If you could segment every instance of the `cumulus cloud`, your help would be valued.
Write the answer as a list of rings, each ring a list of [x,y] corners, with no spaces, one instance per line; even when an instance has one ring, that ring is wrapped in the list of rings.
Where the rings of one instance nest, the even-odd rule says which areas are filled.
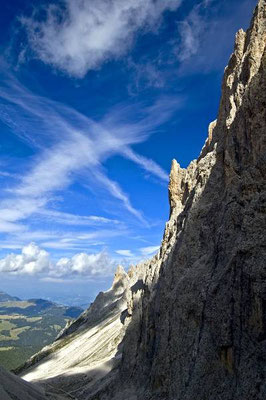
[[[75,255],[71,258],[61,258],[55,265],[52,275],[61,276],[75,275],[90,276],[100,276],[98,275],[106,276],[112,274],[115,268],[115,263],[110,258],[107,253],[104,251],[96,254],[92,254],[80,253]]]
[[[21,21],[26,30],[29,43],[36,57],[45,62],[75,77],[83,77],[88,70],[99,68],[103,63],[110,59],[115,59],[123,55],[131,45],[137,32],[144,29],[149,30],[155,29],[164,11],[168,10],[173,11],[180,6],[181,0],[106,0],[64,0],[58,4],[53,3],[44,9],[39,10],[30,18],[22,17]]]
[[[85,277],[90,278],[112,276],[117,266],[117,258],[111,258],[106,250],[88,254],[84,251],[75,254],[71,257],[63,257],[56,261],[52,260],[50,253],[40,247],[33,242],[22,248],[19,254],[12,253],[1,259],[0,260],[0,273],[15,275],[25,275],[36,276],[43,280],[51,281]],[[159,246],[147,246],[139,249],[141,256],[146,257],[151,255],[158,251]],[[132,260],[139,261],[141,260],[133,254],[131,250],[127,249],[120,249],[115,251],[119,255]],[[65,249],[67,250],[69,243],[67,240]],[[10,249],[17,248],[17,246],[10,246]]]
[[[10,254],[0,261],[0,272],[4,272],[14,274],[24,274],[33,275],[50,270],[50,264],[49,253],[39,247],[33,243],[32,243],[22,248],[21,254]]]
[[[88,254],[84,252],[76,254],[70,258],[65,257],[60,259],[56,262],[52,261],[49,253],[39,247],[34,243],[30,243],[30,244],[22,248],[21,254],[16,254],[12,253],[0,260],[0,272],[4,273],[20,275],[33,275],[42,276],[46,275],[46,278],[56,279],[60,278],[80,276],[92,277],[99,276],[105,276],[112,275],[115,268],[115,261],[111,259],[106,251],[102,251],[94,254]]]

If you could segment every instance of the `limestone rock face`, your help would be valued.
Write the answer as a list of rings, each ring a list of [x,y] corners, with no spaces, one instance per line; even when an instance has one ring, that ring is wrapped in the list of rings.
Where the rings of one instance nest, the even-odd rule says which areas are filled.
[[[0,366],[0,399],[3,400],[66,400],[70,399],[60,395],[51,394],[53,395],[45,394],[44,390],[37,386],[29,383],[17,377],[13,374],[6,371]]]
[[[196,166],[196,161],[191,162],[187,169],[181,168],[175,159],[172,162],[169,180],[169,186],[168,188],[169,192],[170,214],[170,219],[174,212],[176,217],[183,209],[190,192],[193,187],[195,183],[193,180],[194,173]]]
[[[266,190],[265,186],[266,168],[266,54],[265,50],[266,32],[266,1],[260,0],[255,12],[251,27],[247,32],[239,31],[236,37],[235,49],[224,75],[221,102],[217,121],[210,125],[208,138],[199,158],[184,171],[174,160],[170,176],[169,192],[171,217],[167,225],[158,263],[160,264],[155,290],[149,283],[153,268],[147,266],[144,280],[146,285],[132,312],[132,319],[125,334],[121,374],[122,379],[127,382],[128,399],[167,399],[171,400],[212,399],[266,399],[266,258],[265,236],[266,220]]]
[[[116,272],[112,286],[108,291],[99,293],[94,302],[81,316],[70,324],[65,329],[53,344],[46,347],[34,356],[24,365],[16,371],[23,379],[40,384],[46,392],[51,391],[56,395],[62,393],[76,399],[85,398],[87,392],[93,392],[95,386],[100,387],[102,378],[114,369],[121,359],[121,348],[119,347],[125,331],[124,321],[127,314],[127,293],[129,278],[126,272],[119,266]]]
[[[266,52],[266,0],[259,0],[250,28],[246,33],[241,30],[237,33],[234,52],[225,71],[218,119],[210,124],[208,136],[199,158],[184,169],[174,160],[171,168],[169,188],[170,213],[160,251],[151,260],[131,268],[127,274],[119,268],[112,289],[98,296],[94,304],[66,330],[55,344],[54,352],[22,374],[26,379],[44,382],[50,375],[55,388],[64,388],[68,379],[68,391],[72,387],[75,398],[82,400],[189,400],[264,400],[266,396],[266,252],[265,239],[266,217]],[[76,353],[81,355],[75,358],[76,366],[84,368],[82,377],[69,361]],[[88,343],[95,344],[93,355],[88,348]],[[107,338],[112,335],[116,340],[110,342]]]

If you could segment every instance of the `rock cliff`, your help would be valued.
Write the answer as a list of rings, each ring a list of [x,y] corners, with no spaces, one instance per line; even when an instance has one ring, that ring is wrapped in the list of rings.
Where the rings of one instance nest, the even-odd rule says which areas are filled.
[[[36,385],[31,384],[10,373],[6,371],[0,366],[0,399],[3,400],[69,400],[69,397],[58,395],[52,394],[50,395],[47,391],[45,395],[44,389]]]
[[[265,201],[266,153],[266,1],[260,0],[254,14],[250,29],[246,33],[241,30],[237,33],[234,52],[225,71],[222,87],[222,96],[217,121],[210,124],[208,138],[198,160],[192,162],[185,171],[174,160],[170,177],[169,192],[171,211],[159,257],[159,271],[155,289],[149,283],[150,272],[148,267],[143,282],[147,283],[135,306],[136,310],[128,327],[124,342],[121,376],[127,382],[128,398],[147,399],[191,400],[197,394],[197,399],[263,399],[266,395],[266,265],[265,229],[266,225]]]
[[[266,1],[260,0],[254,14],[250,29],[246,33],[241,30],[237,33],[234,52],[225,71],[222,87],[222,94],[217,121],[210,124],[208,138],[198,160],[191,163],[187,169],[181,169],[174,160],[170,176],[169,194],[171,211],[158,261],[160,265],[155,287],[149,284],[150,271],[148,267],[143,281],[146,285],[132,312],[133,317],[126,332],[121,370],[121,377],[127,382],[128,398],[145,399],[191,400],[197,394],[197,399],[263,399],[266,395],[266,271],[265,261],[266,193],[265,187],[266,167]]]
[[[46,391],[53,390],[53,394],[58,394],[63,393],[71,398],[83,398],[83,392],[90,392],[95,385],[98,387],[102,378],[110,372],[115,369],[121,358],[121,349],[119,346],[122,340],[125,328],[124,323],[127,313],[127,306],[126,295],[128,287],[129,277],[122,267],[118,266],[111,289],[106,292],[100,292],[91,306],[77,319],[65,328],[55,342],[51,345],[47,346],[41,351],[32,357],[26,364],[16,371],[18,374],[22,372],[22,376],[25,380],[40,383]]]
[[[264,400],[266,396],[266,246],[265,238],[266,216],[266,191],[265,187],[266,163],[266,0],[259,0],[249,29],[246,33],[241,30],[236,34],[235,48],[224,74],[221,100],[217,120],[210,124],[208,137],[199,157],[183,170],[175,160],[172,164],[169,187],[170,216],[159,253],[152,260],[131,268],[127,275],[120,268],[111,291],[99,295],[92,307],[67,329],[53,346],[30,362],[22,374],[24,378],[53,386],[55,391],[63,388],[75,398],[91,400],[192,400],[195,396],[199,400]]]

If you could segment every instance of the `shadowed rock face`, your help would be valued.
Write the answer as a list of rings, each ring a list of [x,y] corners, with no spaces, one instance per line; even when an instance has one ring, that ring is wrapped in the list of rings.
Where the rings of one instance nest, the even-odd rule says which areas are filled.
[[[198,160],[193,161],[187,169],[182,169],[177,162],[173,161],[169,184],[170,218],[166,225],[164,236],[159,254],[150,261],[131,268],[127,276],[123,275],[123,283],[121,291],[122,306],[114,311],[119,330],[116,363],[91,384],[87,384],[92,375],[84,374],[75,391],[76,398],[91,400],[192,400],[195,396],[199,400],[264,400],[266,396],[266,270],[265,263],[266,191],[265,187],[266,163],[266,0],[259,0],[250,28],[246,33],[241,30],[237,33],[235,47],[224,76],[221,101],[217,120],[210,124],[208,137]],[[80,333],[93,328],[86,319],[80,324],[76,321],[65,333],[65,338],[79,347],[78,338],[71,330],[76,327]],[[45,380],[45,369],[49,362],[45,358],[42,363],[32,367],[27,379]],[[101,318],[102,308],[97,309],[97,303],[87,312],[92,320]],[[104,344],[98,358],[105,354],[108,343]],[[53,356],[55,367],[60,353],[55,352]],[[71,378],[64,375],[63,386]],[[59,381],[55,379],[53,383],[56,389]],[[89,360],[85,367],[93,368]],[[112,347],[112,358],[116,350]]]
[[[121,374],[138,399],[153,399],[190,400],[196,395],[197,399],[266,399],[266,265],[265,229],[266,225],[266,192],[265,188],[266,166],[266,55],[265,51],[266,31],[266,1],[259,1],[250,29],[246,33],[239,31],[236,36],[235,50],[225,71],[222,89],[222,97],[217,121],[211,124],[207,141],[197,162],[192,162],[187,170],[181,169],[174,161],[170,177],[170,192],[171,218],[167,225],[160,256],[162,261],[155,289],[148,287],[143,293],[136,307],[136,314],[129,326],[125,337]],[[150,274],[148,269],[143,283]],[[137,386],[143,390],[136,391]]]
[[[39,387],[29,383],[4,370],[1,366],[0,369],[0,399],[3,400],[67,400],[70,398],[54,394],[50,395],[48,394],[44,395],[44,390]]]

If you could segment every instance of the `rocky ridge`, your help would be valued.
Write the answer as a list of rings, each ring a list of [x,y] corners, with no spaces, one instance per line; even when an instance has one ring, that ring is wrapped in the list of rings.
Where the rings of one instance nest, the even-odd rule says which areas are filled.
[[[217,120],[210,124],[208,137],[199,157],[183,170],[175,160],[172,164],[169,187],[170,216],[159,253],[151,260],[131,268],[127,274],[119,268],[112,290],[98,296],[93,306],[65,330],[57,342],[30,361],[22,373],[24,379],[53,387],[54,392],[63,388],[75,398],[82,400],[191,400],[197,394],[197,399],[250,400],[263,400],[266,396],[266,275],[265,260],[266,192],[265,187],[266,165],[266,1],[259,0],[250,28],[247,32],[240,30],[236,36],[235,48],[225,72],[222,87],[222,95]]]

